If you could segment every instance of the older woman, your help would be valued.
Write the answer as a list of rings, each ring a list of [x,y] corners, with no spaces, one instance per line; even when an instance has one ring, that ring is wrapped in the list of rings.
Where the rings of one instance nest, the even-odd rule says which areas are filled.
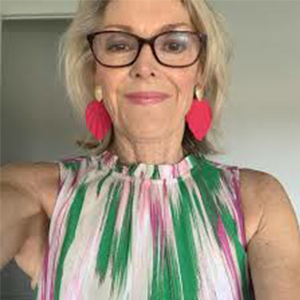
[[[62,57],[65,63],[66,85],[72,102],[79,112],[85,113],[86,123],[95,143],[85,142],[80,143],[91,150],[87,155],[46,163],[15,163],[3,167],[1,171],[1,267],[13,258],[30,277],[38,299],[224,299],[282,299],[297,300],[300,293],[300,237],[296,217],[287,194],[276,178],[266,173],[222,164],[208,159],[205,155],[219,153],[206,138],[215,123],[225,96],[228,76],[226,70],[229,51],[220,18],[204,0],[145,0],[87,1],[80,2],[78,11],[64,38]]]

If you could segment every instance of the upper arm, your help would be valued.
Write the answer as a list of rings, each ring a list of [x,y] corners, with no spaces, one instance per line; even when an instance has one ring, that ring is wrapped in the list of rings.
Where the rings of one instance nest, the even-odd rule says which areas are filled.
[[[14,258],[18,266],[32,279],[31,283],[32,287],[36,284],[38,278],[42,267],[44,253],[50,222],[49,220],[52,215],[58,190],[60,171],[57,163],[43,162],[29,163],[31,162],[18,162],[16,163],[8,164],[1,168],[1,180],[10,182],[17,187],[21,187],[30,197],[36,206],[40,206],[40,212],[27,218],[26,221],[27,226],[26,230],[26,234],[18,251],[14,256]]]
[[[59,167],[57,163],[45,162],[16,162],[14,163],[8,164],[1,167],[1,180],[10,182],[17,186],[19,186],[30,194],[31,194],[34,202],[36,200],[48,217],[50,218],[52,214],[58,189],[60,176]]]
[[[281,299],[294,300],[299,299],[300,291],[300,236],[297,218],[287,194],[280,182],[276,178],[269,174],[261,172],[256,172],[256,179],[254,181],[256,194],[254,195],[261,204],[262,212],[257,230],[247,245],[247,252],[251,275],[255,292],[256,300],[276,300]]]

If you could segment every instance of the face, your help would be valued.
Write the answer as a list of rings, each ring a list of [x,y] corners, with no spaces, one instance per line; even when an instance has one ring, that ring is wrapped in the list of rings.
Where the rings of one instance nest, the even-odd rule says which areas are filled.
[[[178,130],[184,124],[186,115],[192,103],[195,84],[201,86],[201,78],[199,78],[200,65],[199,61],[190,66],[182,68],[174,68],[161,65],[153,55],[149,45],[144,45],[135,63],[127,67],[111,68],[96,64],[95,83],[102,88],[104,104],[112,120],[116,137],[122,134],[133,142],[145,140],[163,140]],[[102,30],[124,30],[117,27],[103,28],[114,23],[133,27],[133,33],[145,38],[149,38],[156,34],[161,27],[166,24],[183,22],[187,25],[177,27],[171,30],[186,30],[195,31],[192,25],[189,14],[179,0],[115,0],[109,4],[97,29]],[[165,101],[148,105],[136,105],[129,101],[125,94],[140,91],[157,91],[166,93],[170,95]]]

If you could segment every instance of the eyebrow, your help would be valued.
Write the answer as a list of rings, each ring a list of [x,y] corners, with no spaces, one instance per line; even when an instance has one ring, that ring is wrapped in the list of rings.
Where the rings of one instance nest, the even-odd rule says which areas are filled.
[[[172,23],[163,25],[157,32],[158,33],[169,30],[171,30],[177,27],[182,26],[189,26],[190,28],[190,25],[186,23],[182,22],[178,23]],[[134,32],[134,31],[133,27],[127,25],[119,24],[111,24],[106,26],[105,25],[104,29],[112,27],[114,27],[118,28],[123,29],[132,33]]]

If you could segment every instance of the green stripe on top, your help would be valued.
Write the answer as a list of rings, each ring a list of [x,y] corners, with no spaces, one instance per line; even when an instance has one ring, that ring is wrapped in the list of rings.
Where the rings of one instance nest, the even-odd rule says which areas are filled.
[[[70,169],[72,170],[74,174],[78,172],[80,168],[81,165],[79,161],[63,161],[63,163],[66,169]],[[83,157],[81,158],[86,158],[84,157]]]
[[[105,278],[107,272],[112,251],[112,247],[114,236],[116,218],[118,210],[120,195],[121,188],[121,184],[119,181],[111,187],[108,200],[112,197],[112,201],[107,200],[107,216],[103,231],[102,237],[100,241],[98,250],[96,266],[96,273],[99,275],[100,283],[101,284]],[[106,211],[105,214],[106,216]]]
[[[67,222],[66,228],[65,235],[62,247],[58,264],[55,283],[54,292],[54,300],[59,300],[59,296],[61,285],[64,264],[66,256],[71,245],[74,239],[81,211],[85,197],[87,188],[87,184],[84,182],[79,186],[72,204],[68,214],[66,224]]]
[[[35,300],[37,300],[37,296],[38,296],[39,289],[38,285],[37,285],[34,290],[33,295],[34,293],[33,298]]]
[[[206,160],[204,159],[201,164],[201,169],[203,173],[202,177],[193,176],[201,192],[201,196],[208,216],[214,230],[213,231],[215,238],[221,250],[221,243],[218,237],[217,230],[217,219],[219,214],[224,225],[226,233],[233,243],[237,259],[238,267],[240,271],[242,288],[243,299],[248,300],[254,299],[251,293],[246,275],[247,261],[247,254],[244,249],[238,238],[237,225],[226,205],[220,202],[217,193],[219,189],[221,179],[224,175],[222,170],[212,165]],[[202,211],[197,200],[197,207],[203,221],[203,216]],[[194,193],[194,198],[197,199],[197,197]],[[205,227],[206,232],[208,233],[207,227]]]
[[[158,166],[156,165],[154,165],[154,168],[151,179],[160,179],[160,175]]]
[[[213,229],[214,238],[218,241],[221,250],[221,244],[220,244],[217,232],[218,220],[218,213],[216,203],[218,203],[218,199],[217,195],[219,191],[220,185],[221,170],[212,165],[204,158],[199,160],[199,165],[200,171],[202,175],[199,177],[199,170],[192,170],[191,174],[194,181],[196,183],[201,195],[202,201],[205,211],[208,216]],[[201,209],[197,199],[198,197],[194,194],[193,194],[199,214],[200,214],[205,224],[206,223],[203,218],[203,213]],[[206,233],[209,234],[208,230],[205,226]]]
[[[193,212],[190,194],[189,193],[185,182],[180,177],[178,180],[178,186],[180,190],[180,197],[179,202],[174,205],[170,200],[170,207],[172,214],[176,244],[179,261],[180,275],[183,291],[183,295],[175,296],[177,298],[193,300],[197,300],[199,287],[198,284],[199,280],[198,259],[197,252],[195,248],[193,233],[193,227],[192,223],[193,217]]]
[[[167,239],[165,248],[164,263],[164,285],[165,289],[164,290],[163,299],[181,300],[180,275],[179,269],[177,266],[174,249],[173,250],[172,245]]]
[[[131,252],[132,232],[132,220],[133,202],[134,188],[133,184],[130,184],[130,189],[128,201],[126,208],[125,215],[122,224],[122,228],[120,234],[115,236],[114,239],[112,252],[113,254],[113,260],[112,267],[113,265],[112,274],[112,289],[115,290],[116,284],[120,291],[127,277],[128,259]]]
[[[179,300],[183,299],[182,294],[180,280],[180,270],[177,265],[174,248],[172,250],[172,245],[166,236],[165,246],[164,249],[160,249],[159,239],[160,235],[158,233],[155,238],[156,238],[156,245],[154,253],[153,262],[153,271],[151,287],[151,292],[149,295],[148,300],[159,300],[166,299]],[[159,260],[162,257],[163,260]],[[161,255],[161,251],[163,254]]]
[[[99,197],[100,191],[106,179],[110,177],[112,172],[114,171],[110,170],[105,176],[102,176],[104,177],[100,179],[97,186],[97,192],[96,194],[98,198],[98,195]]]

